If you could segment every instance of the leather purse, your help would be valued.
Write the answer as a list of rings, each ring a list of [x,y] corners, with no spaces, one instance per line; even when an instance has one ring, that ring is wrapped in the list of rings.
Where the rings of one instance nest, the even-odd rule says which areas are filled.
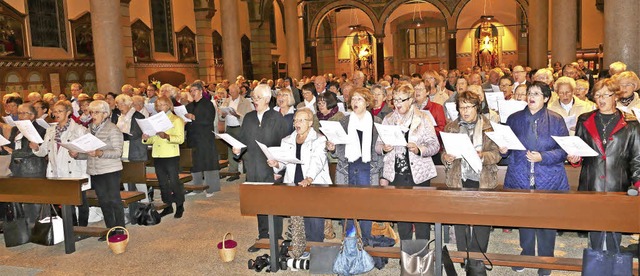
[[[615,235],[613,236],[615,247],[616,245],[615,251],[611,250],[597,250],[589,248],[584,249],[583,253],[582,268],[582,276],[614,276],[633,275],[632,271],[633,269],[633,255],[629,253],[621,253],[618,243],[615,239]],[[604,231],[601,235],[604,244],[606,236]]]
[[[471,276],[487,276],[487,271],[491,271],[493,269],[493,265],[490,259],[486,256],[484,252],[481,251],[482,255],[488,262],[490,266],[489,267],[485,266],[483,260],[472,259],[470,258],[469,247],[471,246],[467,246],[465,251],[467,255],[464,261],[465,267],[464,265],[466,275]],[[475,234],[471,231],[469,231],[470,235],[465,235],[465,237],[471,236],[471,241],[467,240],[467,245],[470,245],[474,239],[476,243],[478,248],[482,248],[480,245],[478,240]]]
[[[8,203],[7,213],[5,215],[5,220],[3,226],[5,245],[7,247],[13,247],[21,245],[29,242],[31,233],[29,230],[28,223],[21,203]]]
[[[401,276],[431,276],[435,275],[435,249],[430,250],[429,247],[435,240],[429,241],[422,239],[416,240],[401,240]]]
[[[361,230],[357,219],[353,219],[356,230],[355,237],[344,237],[340,251],[333,266],[333,272],[339,275],[354,275],[363,274],[370,271],[374,268],[374,260],[364,249],[361,236]],[[346,227],[347,223],[345,221],[344,226],[344,232],[346,233]]]
[[[50,246],[64,241],[64,232],[62,219],[58,215],[56,210],[50,205],[43,205],[40,212],[40,216],[39,220],[35,222],[34,228],[32,230],[30,242],[42,245],[46,246]],[[44,210],[47,208],[54,211],[50,216],[44,216]]]
[[[161,215],[157,211],[152,203],[147,204],[143,204],[138,207],[134,213],[134,218],[138,225],[142,225],[149,226],[159,224],[161,221]]]

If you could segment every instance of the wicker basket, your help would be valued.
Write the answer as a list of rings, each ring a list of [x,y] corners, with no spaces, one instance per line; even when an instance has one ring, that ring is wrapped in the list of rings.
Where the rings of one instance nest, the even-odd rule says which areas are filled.
[[[107,234],[107,244],[114,254],[119,254],[124,253],[129,242],[130,236],[128,231],[125,227],[117,226],[110,229]],[[109,234],[116,229],[122,229],[124,230],[126,235],[126,239],[116,242],[110,242],[109,239]]]
[[[230,236],[229,240],[233,240],[233,235],[229,232],[227,232],[223,237],[223,239],[221,243],[219,243],[219,253],[220,257],[223,262],[230,262],[234,260],[235,255],[237,246],[232,248],[227,248],[226,245],[227,237]]]

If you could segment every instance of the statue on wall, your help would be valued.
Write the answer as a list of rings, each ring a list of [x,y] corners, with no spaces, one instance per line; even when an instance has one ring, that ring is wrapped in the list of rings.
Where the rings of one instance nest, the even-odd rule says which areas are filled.
[[[499,47],[497,31],[493,25],[488,22],[483,22],[476,31],[476,64],[482,68],[492,68],[496,67],[499,63],[499,58],[498,51],[500,51],[500,47]]]
[[[367,32],[362,30],[355,34],[353,38],[353,44],[351,48],[352,56],[355,62],[354,70],[359,70],[368,75],[373,71],[373,57],[372,40],[371,35]]]

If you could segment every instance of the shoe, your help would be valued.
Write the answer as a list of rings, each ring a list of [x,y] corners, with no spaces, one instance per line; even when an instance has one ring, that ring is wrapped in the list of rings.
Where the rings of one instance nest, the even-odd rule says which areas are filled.
[[[630,236],[632,237],[631,238],[635,241],[639,241],[640,239],[640,234],[634,234]]]
[[[306,251],[305,251],[299,259],[309,259],[310,255],[310,252]]]
[[[512,270],[519,273],[524,272],[525,268],[521,267],[512,267]]]
[[[174,212],[173,208],[171,204],[169,204],[169,206],[164,209],[163,210],[163,211],[159,214],[163,217],[167,215],[172,214]]]
[[[205,196],[208,198],[213,197],[215,194],[215,192],[210,193],[206,192],[205,191]]]
[[[180,205],[176,207],[176,213],[174,214],[174,218],[180,218],[182,217],[184,212],[184,208],[183,205]]]
[[[260,249],[256,247],[253,245],[247,249],[248,252],[253,253],[259,251]]]
[[[239,175],[235,174],[237,175],[233,175],[227,178],[226,181],[230,182],[233,181],[238,180],[240,178]]]

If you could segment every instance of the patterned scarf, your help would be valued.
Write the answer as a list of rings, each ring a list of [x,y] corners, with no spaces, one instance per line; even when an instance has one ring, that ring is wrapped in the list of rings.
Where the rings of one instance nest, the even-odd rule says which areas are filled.
[[[92,135],[95,135],[106,123],[109,119],[110,118],[105,118],[101,123],[97,125],[91,124],[90,127],[90,131]]]
[[[634,97],[635,91],[630,97],[626,98],[620,98],[619,101],[622,105],[627,106],[634,100]]]
[[[57,124],[55,128],[55,136],[54,138],[56,142],[56,144],[60,145],[62,143],[61,139],[61,135],[65,132],[66,132],[70,125],[70,119],[67,119],[66,123],[63,125]]]
[[[327,115],[322,114],[319,110],[317,113],[318,120],[328,120],[332,117],[338,112],[339,108],[337,106],[333,108],[332,108]]]

